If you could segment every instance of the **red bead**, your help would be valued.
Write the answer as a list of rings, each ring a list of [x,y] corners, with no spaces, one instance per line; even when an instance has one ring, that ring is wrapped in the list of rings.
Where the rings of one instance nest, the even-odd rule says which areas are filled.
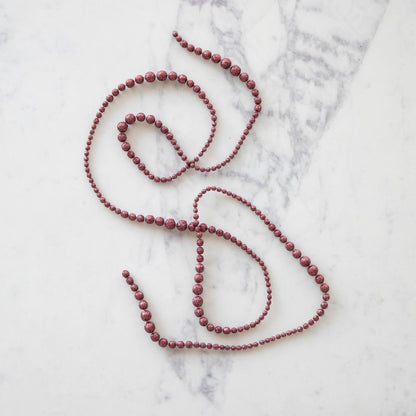
[[[187,76],[183,74],[180,74],[178,77],[178,82],[182,84],[185,84],[187,80]]]
[[[306,256],[302,256],[300,259],[300,264],[305,267],[309,266],[311,262],[311,260]]]
[[[162,347],[166,347],[168,345],[168,341],[164,338],[163,338],[159,340],[159,345]]]
[[[300,258],[301,254],[301,251],[297,249],[293,250],[292,254],[294,258]]]
[[[164,218],[160,217],[157,217],[155,220],[156,225],[161,226],[164,224]]]
[[[318,268],[316,267],[318,266],[312,265],[310,266],[309,266],[307,270],[309,275],[314,276],[318,273]]]
[[[325,283],[320,286],[321,291],[325,293],[329,291],[329,286]]]
[[[125,120],[127,122],[125,123],[132,124],[136,121],[136,117],[132,114],[128,114],[125,116]]]
[[[163,70],[159,71],[158,71],[156,76],[159,81],[165,81],[167,78],[167,72]]]
[[[178,221],[176,226],[178,230],[183,231],[187,229],[187,222],[184,220],[180,220]]]
[[[154,331],[151,335],[151,337],[150,335],[152,341],[157,342],[160,338],[160,337],[159,333],[155,332]]]
[[[234,65],[230,68],[230,73],[234,76],[238,76],[240,74],[241,70],[240,66]]]
[[[144,294],[140,291],[137,291],[135,294],[135,298],[138,300],[142,300],[144,298]]]
[[[168,76],[169,80],[173,81],[177,79],[177,73],[173,71],[171,72],[170,72]]]
[[[255,82],[253,80],[249,80],[246,84],[249,89],[254,89],[255,87]]]
[[[288,251],[292,251],[294,248],[294,244],[291,242],[287,242],[285,246]]]
[[[208,60],[209,59],[211,58],[211,52],[209,50],[205,50],[202,54],[202,56],[203,58]]]
[[[128,128],[128,126],[126,122],[119,122],[117,125],[117,129],[121,132],[126,132]]]
[[[136,116],[137,120],[141,122],[143,122],[146,118],[145,114],[141,113],[138,113]]]
[[[139,302],[139,308],[143,310],[147,309],[148,305],[147,301],[143,300]]]
[[[244,72],[240,74],[239,77],[242,82],[246,82],[249,78],[248,74]]]
[[[221,64],[222,68],[226,69],[230,68],[231,64],[231,60],[227,58],[223,58],[221,61]]]
[[[154,220],[154,219],[153,215],[147,215],[145,218],[145,222],[148,224],[153,224]]]
[[[156,77],[154,73],[152,72],[147,72],[144,77],[146,81],[150,83],[155,81]]]
[[[215,63],[219,63],[221,59],[221,56],[218,54],[213,54],[211,58],[211,60]]]
[[[174,229],[176,224],[174,219],[170,218],[165,221],[165,226],[166,228],[172,230],[170,229]]]
[[[155,329],[155,326],[153,322],[147,322],[144,326],[145,331],[149,333],[153,333]]]
[[[194,297],[192,302],[195,307],[201,307],[203,303],[203,299],[199,296],[196,296]]]
[[[152,316],[150,311],[146,310],[145,310],[141,312],[141,319],[144,321],[148,321],[152,318],[150,317]],[[153,332],[152,330],[151,332]]]
[[[202,285],[198,284],[196,284],[194,285],[192,290],[195,295],[199,295],[203,292],[203,288]]]

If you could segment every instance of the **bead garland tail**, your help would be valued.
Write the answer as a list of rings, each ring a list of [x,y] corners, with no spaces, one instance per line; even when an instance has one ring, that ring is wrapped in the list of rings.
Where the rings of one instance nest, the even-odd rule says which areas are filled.
[[[213,141],[217,123],[216,111],[200,86],[183,74],[161,70],[156,73],[151,72],[129,79],[110,92],[98,110],[90,129],[84,154],[84,166],[87,177],[94,192],[104,206],[129,221],[143,222],[170,230],[188,231],[194,233],[196,238],[196,262],[194,279],[195,283],[192,288],[194,312],[201,326],[210,332],[226,334],[235,334],[255,328],[267,315],[271,305],[272,293],[268,270],[262,259],[244,243],[228,232],[200,222],[198,208],[199,201],[209,192],[217,192],[234,199],[249,208],[265,225],[284,246],[315,281],[322,293],[322,300],[315,314],[308,320],[292,328],[246,344],[218,344],[214,343],[176,340],[169,340],[158,333],[146,300],[143,293],[135,282],[129,271],[124,270],[122,274],[138,302],[141,318],[144,322],[144,330],[150,334],[150,338],[161,347],[178,348],[198,348],[211,350],[236,351],[252,349],[304,331],[314,325],[323,315],[330,299],[329,288],[322,275],[318,273],[318,266],[311,264],[310,258],[304,255],[256,206],[242,197],[221,187],[211,186],[202,189],[193,201],[193,216],[191,221],[132,213],[115,206],[104,197],[98,188],[91,174],[89,162],[89,154],[96,129],[107,108],[122,91],[144,83],[172,81],[186,86],[194,91],[206,106],[211,116],[211,129],[209,137],[196,157],[188,157],[184,153],[171,131],[151,114],[126,114],[124,121],[117,123],[118,137],[122,149],[142,173],[149,179],[159,183],[171,182],[191,169],[202,172],[211,172],[223,168],[235,157],[246,139],[262,109],[260,95],[255,83],[238,65],[232,65],[231,60],[190,44],[174,30],[173,35],[181,47],[205,59],[220,65],[225,70],[229,71],[232,76],[237,77],[251,92],[254,102],[253,111],[234,149],[226,159],[217,164],[207,167],[200,166],[200,160]],[[257,262],[263,273],[266,289],[266,303],[263,311],[254,321],[236,326],[225,326],[210,322],[203,308],[204,252],[204,233],[210,233],[233,243]],[[154,126],[164,134],[184,164],[178,171],[169,176],[160,177],[153,174],[135,153],[127,139],[128,127],[136,122],[146,123]]]

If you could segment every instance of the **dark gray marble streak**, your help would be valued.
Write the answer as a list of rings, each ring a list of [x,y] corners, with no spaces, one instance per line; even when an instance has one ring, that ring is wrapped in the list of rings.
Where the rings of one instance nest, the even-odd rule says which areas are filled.
[[[359,0],[344,1],[339,14],[332,2],[313,1],[303,2],[292,0],[279,2],[279,20],[276,27],[264,29],[283,37],[284,47],[275,53],[271,50],[263,72],[252,75],[266,87],[266,93],[271,90],[280,92],[267,97],[271,106],[262,113],[263,130],[267,132],[267,141],[263,141],[255,127],[251,138],[255,143],[254,158],[259,167],[247,172],[238,164],[231,164],[228,169],[220,172],[219,176],[235,177],[250,185],[253,193],[264,192],[271,193],[268,184],[276,185],[284,206],[289,206],[291,194],[295,192],[310,164],[313,153],[329,124],[341,106],[350,84],[360,65],[387,6],[388,1],[370,1],[363,4]],[[178,7],[177,28],[180,32],[183,25],[192,32],[191,26],[198,24],[200,30],[210,30],[215,36],[225,56],[230,56],[243,67],[252,72],[249,60],[246,56],[247,48],[242,42],[243,16],[247,11],[243,2],[214,0],[186,0]],[[202,353],[190,363],[187,355],[179,353],[167,356],[176,375],[193,394],[199,393],[211,402],[220,401],[223,382],[232,366],[232,356]],[[187,332],[192,334],[195,330],[195,323],[191,322]],[[365,27],[355,21],[355,16],[359,16]],[[291,145],[280,146],[279,142],[289,142]],[[199,371],[195,372],[194,366],[198,360]],[[216,18],[219,12],[222,17],[220,24]],[[190,16],[196,16],[195,21],[190,20]],[[220,50],[213,45],[212,50]]]
[[[303,2],[296,2],[294,8],[292,2],[279,2],[287,37],[286,51],[282,57],[277,57],[270,67],[278,66],[283,88],[288,90],[288,99],[279,99],[279,117],[284,126],[284,130],[291,144],[291,154],[287,154],[289,168],[282,177],[279,167],[271,172],[270,180],[280,178],[280,186],[287,195],[293,185],[298,186],[304,172],[308,169],[313,151],[329,124],[341,106],[349,85],[359,68],[369,44],[385,11],[388,1],[374,1],[367,4],[368,13],[367,28],[355,33],[355,38],[349,39],[343,34],[336,34],[337,24],[354,26],[354,22],[347,22],[342,16],[326,15],[325,6],[311,10],[311,3],[321,4],[321,2],[309,2],[308,6],[303,6]],[[316,21],[327,26],[327,30],[314,32],[311,28],[304,29],[299,21],[299,16],[313,13],[312,18],[320,18]],[[359,2],[351,1],[349,7],[358,9],[362,7]],[[351,12],[349,16],[355,16]]]

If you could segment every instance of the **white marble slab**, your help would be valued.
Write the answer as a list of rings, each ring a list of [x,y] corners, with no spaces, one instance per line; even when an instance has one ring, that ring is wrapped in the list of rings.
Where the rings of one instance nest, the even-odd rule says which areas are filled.
[[[0,280],[0,414],[8,415],[144,414],[257,415],[412,415],[416,410],[415,308],[414,295],[416,114],[415,2],[403,1],[227,1],[112,2],[6,1],[0,6],[0,170],[2,182]],[[227,343],[231,338],[209,334],[195,320],[191,303],[194,262],[194,239],[190,233],[171,233],[120,219],[101,206],[86,182],[81,156],[90,125],[102,100],[116,85],[137,74],[164,69],[186,74],[200,84],[218,111],[217,135],[203,166],[222,160],[231,151],[246,122],[252,103],[248,90],[215,65],[182,50],[170,35],[175,28],[191,43],[230,58],[252,76],[261,92],[263,111],[237,157],[221,171],[207,175],[190,171],[170,185],[154,184],[141,175],[120,149],[115,126],[129,112],[153,113],[171,129],[187,153],[195,155],[210,132],[208,112],[187,88],[171,85],[146,85],[124,94],[103,116],[91,152],[91,166],[98,185],[109,200],[132,212],[191,219],[193,197],[205,186],[218,185],[243,195],[264,211],[319,267],[331,287],[331,302],[322,322],[300,335],[248,352],[181,351],[157,348],[143,331],[136,303],[119,273],[128,267],[146,293],[160,332],[170,338]],[[252,214],[235,203],[210,195],[200,204],[203,221],[226,228],[253,247],[269,266],[274,294],[272,310],[261,326],[237,339],[246,343],[296,325],[312,315],[320,299],[319,291]],[[207,239],[206,308],[213,320],[234,325],[251,319],[263,309],[264,288],[258,267],[236,248],[211,237]],[[153,128],[136,129],[131,138],[150,166],[164,175],[179,164]]]

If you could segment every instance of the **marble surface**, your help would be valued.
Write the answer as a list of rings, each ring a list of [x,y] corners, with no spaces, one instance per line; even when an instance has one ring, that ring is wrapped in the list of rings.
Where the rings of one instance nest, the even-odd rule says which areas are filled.
[[[217,415],[416,415],[415,301],[416,115],[416,3],[410,0],[380,1],[341,0],[277,1],[122,1],[5,1],[0,4],[0,171],[2,184],[0,274],[0,414],[7,416],[182,414]],[[90,156],[95,180],[109,200],[131,212],[191,219],[193,197],[205,186],[218,185],[239,193],[260,207],[320,268],[331,288],[331,302],[324,319],[307,332],[253,351],[228,352],[164,350],[154,345],[143,331],[136,303],[119,273],[128,267],[146,293],[160,332],[168,337],[225,343],[229,338],[208,334],[196,321],[191,303],[194,261],[194,240],[190,233],[173,233],[122,220],[102,207],[87,184],[81,158],[90,123],[106,94],[119,83],[137,74],[164,69],[186,74],[201,85],[218,111],[218,128],[215,141],[205,157],[204,166],[222,159],[231,151],[246,122],[252,105],[248,90],[216,66],[182,50],[170,35],[174,28],[193,44],[228,57],[251,75],[261,92],[263,111],[239,154],[224,170],[209,174],[189,172],[171,185],[154,184],[141,175],[119,148],[115,125],[129,112],[153,113],[171,129],[187,153],[195,155],[210,131],[208,112],[190,91],[177,85],[147,85],[124,94],[102,118]],[[210,194],[200,205],[203,221],[226,228],[256,250],[269,267],[274,295],[271,312],[262,325],[237,339],[244,343],[295,326],[313,314],[320,299],[319,290],[250,212],[232,202]],[[232,245],[207,237],[206,307],[212,320],[233,325],[250,320],[263,309],[264,289],[257,266]],[[174,154],[153,128],[132,130],[132,144],[158,173],[167,174],[179,166]]]

